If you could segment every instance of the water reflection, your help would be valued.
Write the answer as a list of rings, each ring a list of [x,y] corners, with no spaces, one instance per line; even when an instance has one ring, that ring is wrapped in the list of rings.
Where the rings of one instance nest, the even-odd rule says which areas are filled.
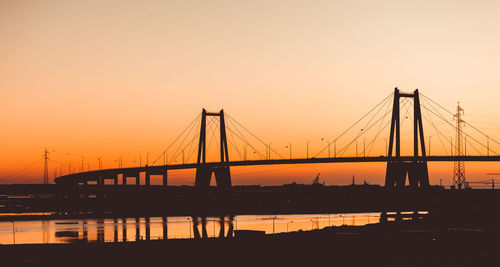
[[[234,233],[234,216],[227,216],[227,221],[225,216],[220,216],[222,217],[215,218],[213,223],[214,227],[213,236],[211,237],[216,237],[215,224],[217,220],[218,226],[218,238],[233,237]],[[192,227],[195,239],[208,238],[207,223],[207,217],[202,217],[192,216]],[[225,230],[225,225],[228,225],[227,232]],[[202,233],[200,236],[200,227]]]
[[[317,214],[295,215],[250,215],[207,217],[194,216],[190,217],[142,217],[120,218],[80,219],[0,222],[0,244],[45,243],[99,242],[126,242],[146,240],[189,238],[233,238],[235,230],[256,230],[274,233],[319,229],[329,226],[352,225],[364,225],[379,222],[381,213],[359,213],[357,214]]]

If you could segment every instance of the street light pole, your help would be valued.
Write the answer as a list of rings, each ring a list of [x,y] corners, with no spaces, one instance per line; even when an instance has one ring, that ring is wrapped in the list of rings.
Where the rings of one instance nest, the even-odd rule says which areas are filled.
[[[334,156],[336,159],[337,155],[336,144],[336,139],[334,142]]]
[[[329,159],[330,157],[330,147],[331,143],[329,141],[325,140],[322,138],[321,140],[325,141],[326,142],[327,142],[328,156]]]
[[[385,152],[387,158],[388,156],[388,145],[387,138],[384,138],[385,142],[385,150],[386,154]]]
[[[307,141],[306,150],[306,157],[308,160],[309,156],[309,146],[310,140]]]
[[[429,136],[429,141],[428,156],[432,155],[431,154],[431,140],[432,136]]]
[[[363,141],[363,156],[366,157],[366,148],[365,144],[366,142],[366,138],[364,138]]]
[[[288,147],[287,145],[286,148],[289,148],[290,152],[289,150],[290,157],[290,161],[292,158],[292,148],[291,143],[288,143]]]
[[[270,161],[271,157],[271,144],[273,143],[269,143],[268,148],[269,149],[268,158]]]

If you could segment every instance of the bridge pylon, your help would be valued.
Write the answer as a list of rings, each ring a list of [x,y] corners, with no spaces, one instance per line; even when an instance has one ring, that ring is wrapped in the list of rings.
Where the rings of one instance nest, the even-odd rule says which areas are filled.
[[[385,186],[387,188],[404,188],[406,183],[406,176],[408,175],[409,184],[411,188],[416,188],[420,187],[424,188],[429,186],[429,179],[423,130],[419,94],[418,89],[411,93],[404,93],[395,88],[391,124],[389,144],[387,158],[387,164]],[[400,127],[400,98],[413,98],[414,102],[414,159],[410,161],[402,161],[401,156]],[[395,155],[393,155],[393,149],[395,145]],[[421,156],[419,156],[419,143],[420,147]]]
[[[209,188],[212,172],[215,176],[217,187],[222,191],[230,191],[231,187],[231,178],[229,165],[226,165],[229,161],[228,149],[224,116],[224,111],[222,110],[218,113],[207,112],[204,108],[202,112],[200,132],[198,152],[195,185],[195,189],[199,192],[206,192]],[[206,162],[206,118],[209,116],[219,117],[220,123],[220,163],[222,164],[216,165],[211,164],[209,165],[205,164]]]

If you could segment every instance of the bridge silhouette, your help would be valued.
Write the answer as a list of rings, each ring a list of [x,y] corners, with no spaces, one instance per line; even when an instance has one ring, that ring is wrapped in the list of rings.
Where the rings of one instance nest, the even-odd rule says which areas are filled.
[[[454,162],[477,161],[500,161],[500,156],[489,148],[489,144],[485,145],[476,140],[473,136],[466,135],[487,149],[486,155],[452,155],[439,155],[429,156],[426,152],[420,95],[418,89],[411,93],[400,92],[396,87],[393,97],[389,142],[386,146],[386,156],[380,156],[359,156],[356,142],[356,156],[352,157],[342,156],[337,157],[336,151],[334,157],[330,157],[330,148],[331,142],[314,157],[298,158],[292,158],[290,149],[290,159],[270,159],[271,147],[266,148],[266,159],[248,160],[245,155],[243,160],[230,161],[229,157],[225,115],[223,109],[219,112],[207,112],[204,108],[201,114],[201,123],[198,137],[197,158],[196,163],[185,163],[183,150],[183,164],[166,164],[160,165],[117,168],[98,170],[69,174],[56,178],[55,183],[65,185],[86,185],[93,181],[98,185],[104,185],[107,180],[111,180],[113,185],[119,185],[119,175],[121,175],[121,185],[127,185],[127,178],[135,178],[135,185],[141,185],[141,173],[145,176],[143,185],[151,186],[151,175],[163,175],[163,187],[168,185],[168,170],[196,169],[195,189],[201,192],[208,190],[212,174],[214,174],[217,188],[223,191],[229,191],[232,185],[230,167],[239,166],[283,165],[300,164],[335,163],[362,162],[383,162],[387,164],[386,170],[385,187],[390,188],[405,188],[408,180],[409,188],[425,188],[430,186],[427,162]],[[401,156],[401,100],[413,99],[413,156]],[[213,130],[211,126],[207,130],[207,120],[213,117],[219,118],[219,150],[220,161],[207,162],[207,131]],[[328,148],[328,157],[319,157],[319,155]],[[491,140],[498,144],[499,143],[476,128],[472,127]],[[429,111],[442,118],[438,111],[425,108]],[[346,147],[354,143],[354,139]],[[491,150],[495,155],[489,155]],[[431,125],[439,132],[435,125]],[[378,130],[377,136],[382,132]],[[478,152],[478,148],[473,147]],[[388,102],[387,98],[383,101]]]

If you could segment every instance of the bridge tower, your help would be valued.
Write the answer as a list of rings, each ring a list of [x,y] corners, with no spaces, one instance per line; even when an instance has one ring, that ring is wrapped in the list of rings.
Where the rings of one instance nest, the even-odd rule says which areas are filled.
[[[207,112],[204,108],[202,112],[199,142],[197,162],[195,185],[195,189],[200,192],[208,190],[212,174],[212,172],[215,176],[217,187],[223,191],[229,191],[231,188],[231,182],[230,169],[229,165],[226,165],[229,161],[228,149],[224,116],[224,111],[222,110],[218,113]],[[220,164],[215,165],[211,164],[206,166],[206,120],[207,116],[219,117],[220,133]]]
[[[417,89],[412,93],[404,93],[395,88],[390,134],[387,163],[385,186],[387,188],[405,188],[406,176],[408,175],[409,184],[411,188],[425,187],[429,186],[429,178],[426,157],[425,145],[420,104],[419,93]],[[404,161],[401,159],[400,138],[400,98],[413,98],[414,104],[414,159],[410,161]],[[419,156],[419,142],[420,146],[421,156]],[[395,155],[393,155],[393,149],[395,145]]]

